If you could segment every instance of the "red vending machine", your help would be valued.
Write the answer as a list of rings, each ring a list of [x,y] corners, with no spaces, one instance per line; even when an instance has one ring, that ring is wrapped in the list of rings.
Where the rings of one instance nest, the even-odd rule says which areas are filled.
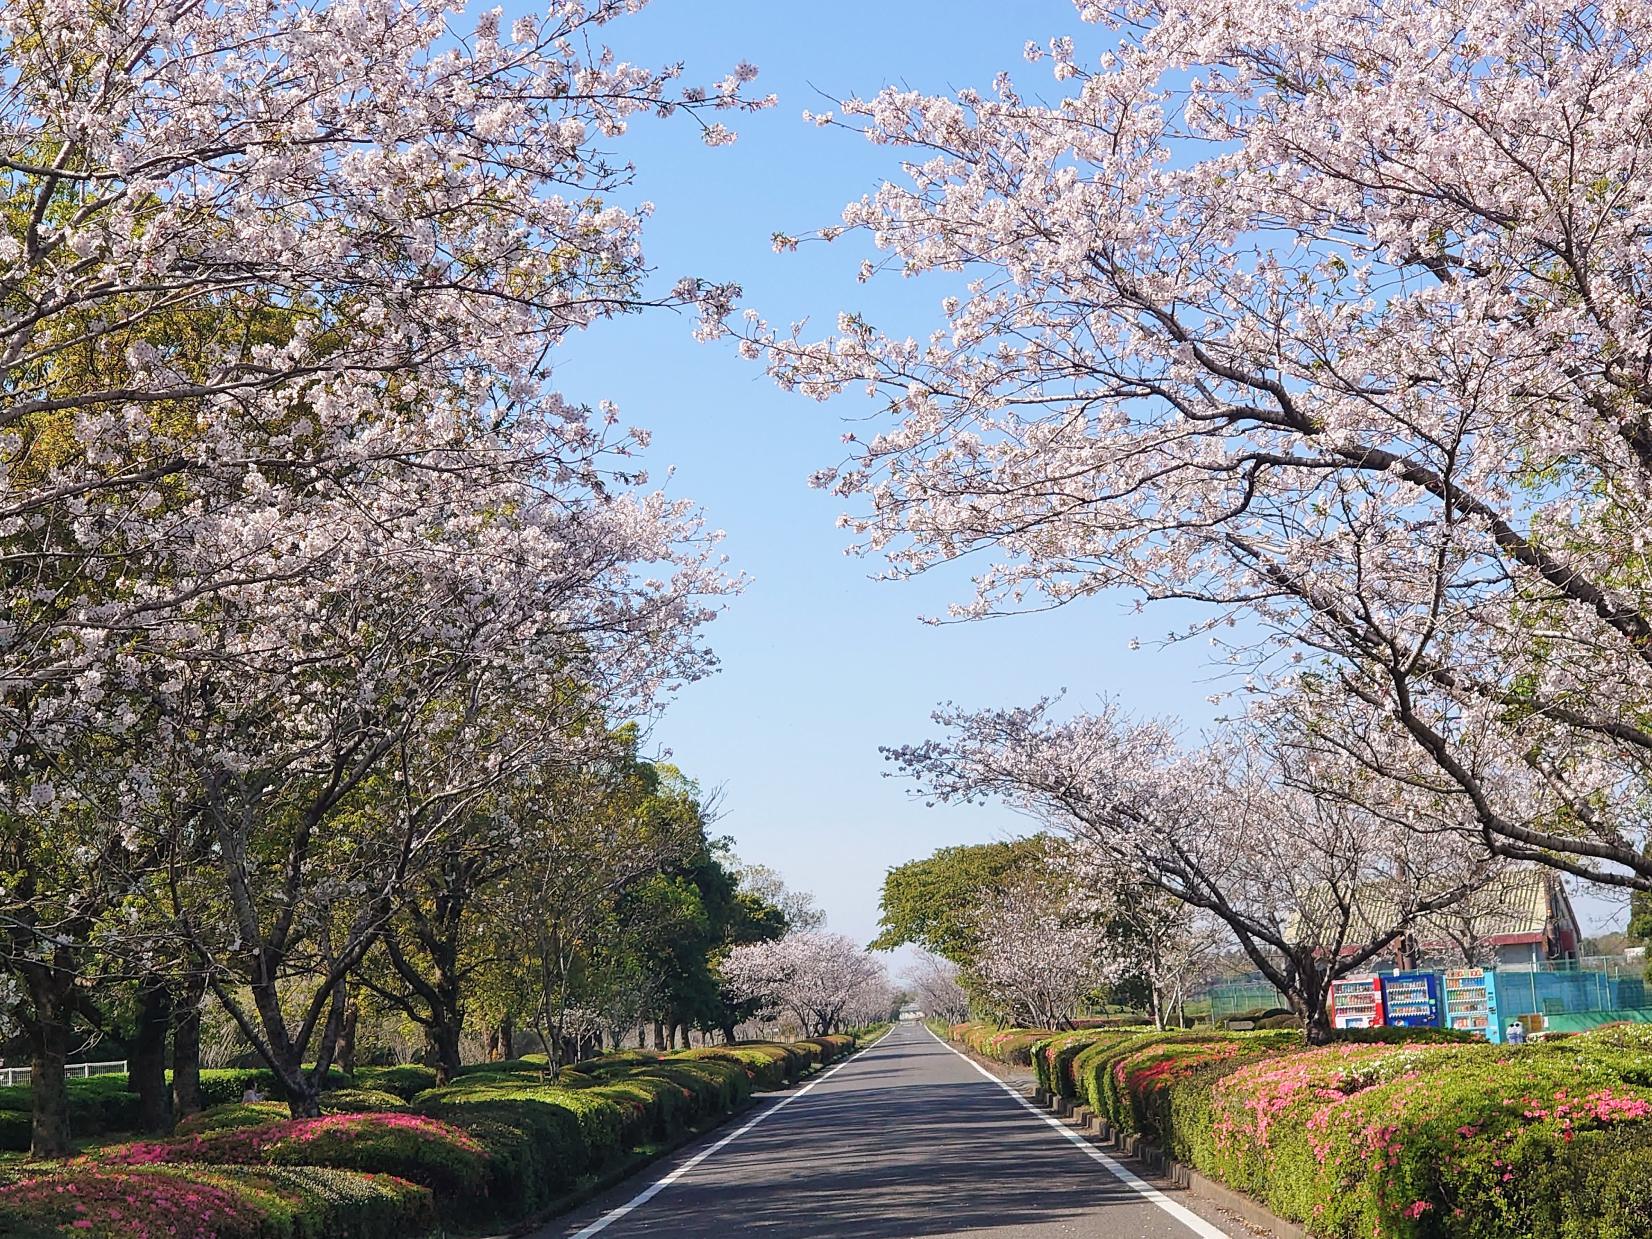
[[[1340,1029],[1377,1027],[1385,1025],[1383,996],[1380,979],[1373,977],[1342,978],[1333,983],[1331,994],[1331,1010],[1333,1027]]]

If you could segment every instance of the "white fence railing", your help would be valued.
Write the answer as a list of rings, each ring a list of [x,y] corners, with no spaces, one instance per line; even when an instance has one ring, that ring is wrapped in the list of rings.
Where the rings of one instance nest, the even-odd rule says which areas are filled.
[[[128,1064],[126,1060],[66,1064],[65,1075],[72,1078],[86,1078],[94,1075],[124,1073],[128,1072]],[[29,1083],[32,1077],[32,1067],[0,1067],[0,1088]]]

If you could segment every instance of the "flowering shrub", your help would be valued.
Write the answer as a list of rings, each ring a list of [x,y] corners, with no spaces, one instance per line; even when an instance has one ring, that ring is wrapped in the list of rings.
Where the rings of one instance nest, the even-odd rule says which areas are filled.
[[[1031,1066],[1033,1046],[1056,1035],[1056,1030],[1008,1028],[982,1022],[968,1022],[950,1026],[949,1034],[952,1039],[961,1042],[976,1054],[1012,1065]]]
[[[208,1132],[177,1139],[135,1142],[103,1150],[97,1155],[104,1162],[128,1165],[171,1163],[309,1165],[388,1173],[432,1188],[440,1200],[480,1194],[487,1177],[487,1154],[481,1143],[463,1129],[426,1116],[392,1112],[332,1115],[316,1119],[288,1120],[252,1127]]]
[[[1234,1033],[1145,1032],[1042,1034],[1033,1055],[1042,1082],[1051,1092],[1086,1101],[1119,1129],[1147,1134],[1180,1161],[1257,1198],[1317,1235],[1344,1239],[1645,1239],[1652,1185],[1652,1030],[1615,1026],[1557,1042],[1514,1048],[1425,1034],[1393,1044],[1373,1039],[1308,1049],[1292,1030]],[[1020,1039],[971,1026],[975,1044],[1017,1044]]]
[[[92,1239],[418,1239],[437,1230],[431,1195],[427,1190],[393,1177],[314,1168],[230,1168],[142,1166],[111,1168],[73,1164],[26,1176],[0,1186],[0,1233],[22,1239],[43,1239],[47,1236],[85,1236]]]
[[[44,1173],[0,1187],[0,1233],[25,1235],[80,1234],[99,1239],[260,1239],[264,1214],[253,1200],[229,1188],[140,1169],[112,1170],[88,1167]]]

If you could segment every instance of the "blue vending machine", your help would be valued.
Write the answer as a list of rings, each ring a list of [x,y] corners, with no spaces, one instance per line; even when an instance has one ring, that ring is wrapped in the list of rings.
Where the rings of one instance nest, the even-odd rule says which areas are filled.
[[[1444,999],[1447,1027],[1480,1035],[1493,1043],[1501,1043],[1503,1039],[1502,1021],[1499,1016],[1499,1008],[1496,972],[1491,969],[1465,967],[1446,970],[1444,984]]]
[[[1437,1027],[1443,1025],[1440,978],[1435,972],[1394,972],[1381,978],[1385,1023],[1391,1026],[1418,1027]]]

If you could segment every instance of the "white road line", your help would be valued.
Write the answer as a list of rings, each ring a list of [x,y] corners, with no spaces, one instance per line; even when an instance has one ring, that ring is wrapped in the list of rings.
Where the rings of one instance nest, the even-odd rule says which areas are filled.
[[[731,1134],[716,1142],[652,1184],[623,1205],[617,1207],[569,1237],[569,1239],[588,1239],[641,1207],[682,1176],[777,1112],[804,1096],[817,1086],[879,1044],[896,1029],[892,1028],[869,1045],[817,1077],[801,1089],[784,1097]]]
[[[1202,1239],[1232,1239],[1228,1234],[1167,1196],[1103,1153],[1068,1126],[1036,1107],[1010,1085],[955,1048],[926,1027],[926,1031],[941,1045],[962,1059],[989,1081],[1000,1086],[1011,1097],[1032,1114],[1050,1126],[1091,1159],[1097,1162],[1140,1196],[1166,1213]]]

